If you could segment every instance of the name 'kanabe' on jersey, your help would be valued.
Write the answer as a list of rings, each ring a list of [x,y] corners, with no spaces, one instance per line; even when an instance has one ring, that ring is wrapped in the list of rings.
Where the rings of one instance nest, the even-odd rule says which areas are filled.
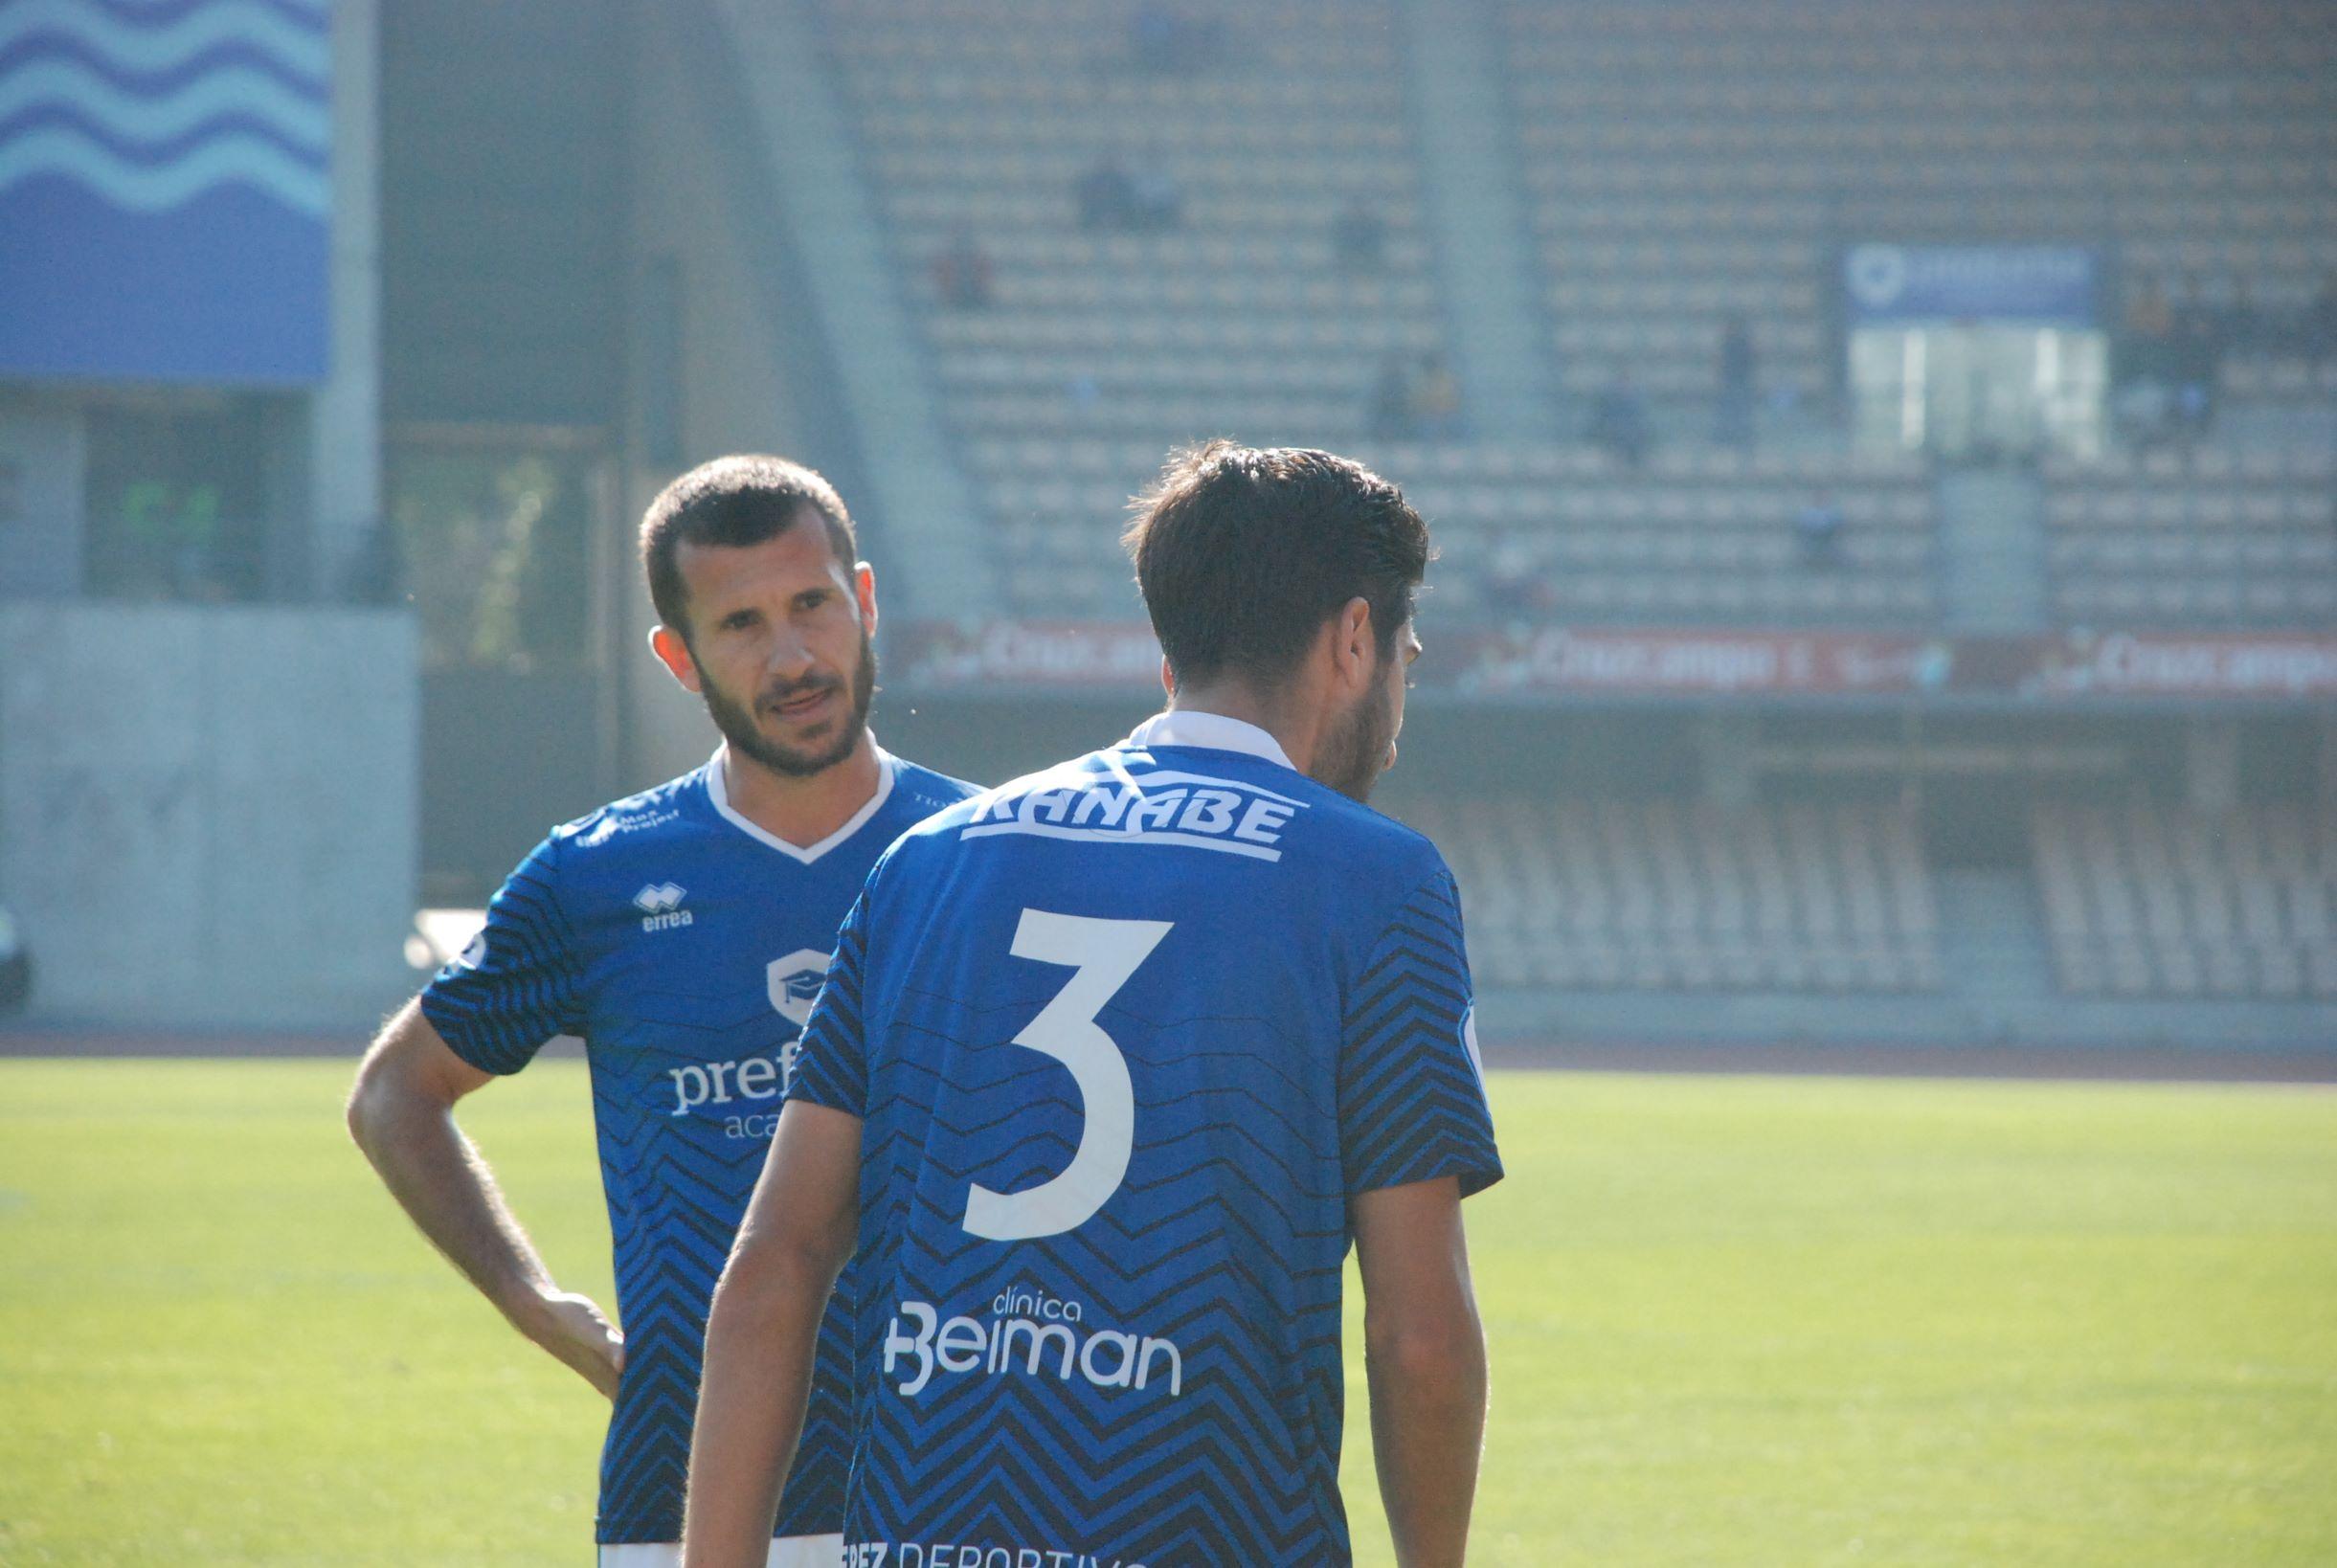
[[[1150,722],[1123,744],[960,803],[906,837],[882,860],[845,925],[788,1095],[864,1118],[857,1348],[863,1385],[844,1528],[849,1564],[971,1560],[1184,1568],[1349,1561],[1348,1533],[1337,1487],[1342,1419],[1341,1270],[1357,1194],[1445,1176],[1473,1193],[1501,1175],[1476,1056],[1471,991],[1454,881],[1427,839],[1294,772],[1264,730],[1212,715],[1174,713]]]
[[[555,1034],[581,1035],[586,1044],[627,1357],[602,1455],[596,1539],[610,1545],[678,1540],[708,1302],[767,1152],[800,1030],[827,968],[838,928],[878,855],[908,827],[971,794],[972,787],[881,753],[880,790],[865,808],[820,844],[799,849],[767,833],[729,806],[720,753],[705,767],[551,832],[495,894],[480,939],[424,989],[421,1010],[457,1054],[486,1072],[515,1073]],[[843,1511],[850,1372],[848,1322],[840,1307],[823,1327],[810,1420],[779,1515],[779,1535],[833,1534]]]

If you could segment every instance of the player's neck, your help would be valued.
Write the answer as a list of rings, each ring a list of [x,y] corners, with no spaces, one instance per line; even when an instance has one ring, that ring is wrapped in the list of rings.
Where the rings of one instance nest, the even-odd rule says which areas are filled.
[[[851,752],[841,762],[808,777],[779,773],[725,744],[721,755],[727,799],[731,809],[756,826],[790,844],[807,849],[833,835],[871,800],[882,781],[882,766],[872,736],[865,731]]]
[[[1288,704],[1270,701],[1235,682],[1202,686],[1180,687],[1168,697],[1167,711],[1207,713],[1250,724],[1271,735],[1297,772],[1306,773],[1317,741],[1317,726],[1294,722]]]

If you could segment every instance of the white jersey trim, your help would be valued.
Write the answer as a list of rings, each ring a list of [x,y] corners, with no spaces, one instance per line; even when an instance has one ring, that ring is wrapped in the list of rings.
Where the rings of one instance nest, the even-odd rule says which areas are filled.
[[[708,797],[719,814],[751,838],[807,865],[852,839],[885,804],[895,783],[897,760],[876,744],[871,733],[870,740],[881,769],[879,782],[871,797],[847,820],[828,836],[811,846],[798,846],[768,831],[733,808],[729,800],[727,784],[728,744],[717,749],[707,769]]]
[[[1125,745],[1147,749],[1157,746],[1201,748],[1250,754],[1296,771],[1280,743],[1264,728],[1227,716],[1189,709],[1170,709],[1144,722],[1130,734]]]

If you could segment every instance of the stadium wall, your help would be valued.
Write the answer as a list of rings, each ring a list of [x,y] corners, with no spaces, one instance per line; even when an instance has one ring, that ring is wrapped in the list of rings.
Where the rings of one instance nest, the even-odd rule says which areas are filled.
[[[404,613],[331,609],[0,604],[0,885],[35,956],[33,1021],[87,1026],[361,1030],[412,988],[401,952],[415,902],[416,665],[413,622]]]

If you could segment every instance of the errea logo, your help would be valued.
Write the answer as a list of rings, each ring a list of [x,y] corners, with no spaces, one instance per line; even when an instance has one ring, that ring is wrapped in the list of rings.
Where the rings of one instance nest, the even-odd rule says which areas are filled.
[[[687,926],[693,923],[693,913],[679,907],[685,896],[685,889],[671,882],[644,885],[634,897],[632,902],[643,914],[641,929],[648,932]]]

